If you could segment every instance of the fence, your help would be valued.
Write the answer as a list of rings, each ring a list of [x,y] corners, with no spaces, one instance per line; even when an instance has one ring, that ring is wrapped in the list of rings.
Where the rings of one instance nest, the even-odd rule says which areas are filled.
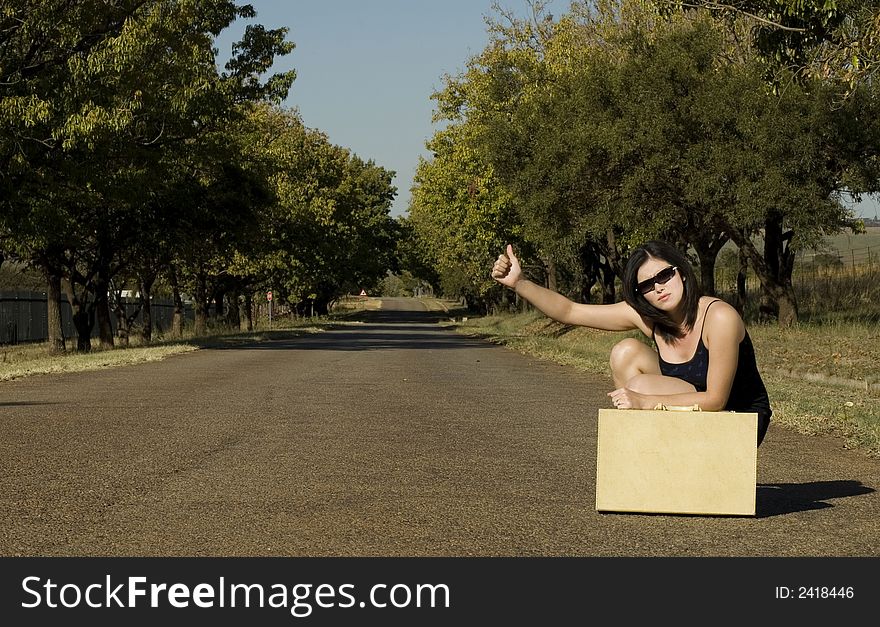
[[[804,288],[822,283],[832,283],[844,280],[858,280],[867,276],[873,276],[880,271],[880,246],[870,246],[858,249],[851,249],[842,253],[836,249],[826,252],[809,252],[797,254],[791,280],[795,286]],[[735,292],[737,270],[716,266],[716,289],[720,292]],[[751,267],[747,273],[746,286],[749,291],[760,291],[760,282]]]
[[[11,344],[44,341],[48,339],[47,294],[29,291],[2,291],[0,295],[0,344]],[[174,309],[173,301],[169,299],[153,299],[150,304],[154,330],[158,332],[170,328]],[[72,338],[77,336],[72,317],[72,310],[66,296],[62,294],[61,303],[62,332],[65,338]],[[139,300],[132,298],[122,298],[129,315],[134,312]],[[185,319],[193,320],[192,306],[185,306]],[[115,335],[117,323],[115,316],[111,316],[111,324]],[[139,313],[134,324],[142,324],[142,313]],[[92,330],[92,337],[97,336],[97,324]]]

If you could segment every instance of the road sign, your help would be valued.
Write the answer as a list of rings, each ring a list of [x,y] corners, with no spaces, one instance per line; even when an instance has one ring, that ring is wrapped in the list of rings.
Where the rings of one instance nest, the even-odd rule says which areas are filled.
[[[267,301],[272,301],[273,296],[272,291],[268,291],[267,294]]]

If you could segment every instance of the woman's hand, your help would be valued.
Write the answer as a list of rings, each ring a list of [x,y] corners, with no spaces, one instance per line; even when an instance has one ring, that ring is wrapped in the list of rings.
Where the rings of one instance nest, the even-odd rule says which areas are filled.
[[[500,254],[492,267],[491,277],[501,284],[513,289],[522,277],[522,272],[520,264],[513,252],[512,245],[507,244],[507,254]]]
[[[653,406],[648,398],[644,395],[622,387],[608,393],[611,398],[615,409],[651,409]]]

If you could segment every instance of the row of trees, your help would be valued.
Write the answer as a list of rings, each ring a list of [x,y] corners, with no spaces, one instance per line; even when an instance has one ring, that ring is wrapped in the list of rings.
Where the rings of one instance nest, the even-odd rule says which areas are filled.
[[[757,274],[763,289],[761,311],[787,325],[797,319],[797,304],[791,282],[795,251],[818,244],[823,235],[858,226],[842,200],[843,193],[876,191],[880,182],[878,94],[873,76],[878,28],[876,2],[668,2],[640,0],[579,1],[558,19],[545,13],[543,2],[530,2],[531,15],[523,20],[496,8],[497,17],[489,23],[490,43],[460,75],[446,77],[444,88],[434,95],[442,127],[429,142],[432,158],[419,163],[408,222],[434,262],[446,291],[464,295],[474,306],[491,307],[505,295],[488,277],[488,267],[507,241],[513,242],[550,286],[580,300],[614,301],[616,283],[631,248],[650,238],[666,238],[691,251],[700,270],[704,291],[714,293],[714,265],[720,249],[731,240],[740,251],[743,277],[746,265]]]
[[[59,303],[64,290],[72,307],[78,350],[90,350],[94,324],[102,347],[115,344],[110,317],[116,311],[118,340],[125,341],[136,312],[126,311],[120,296],[123,288],[138,290],[145,339],[151,339],[150,297],[160,284],[172,293],[178,309],[174,329],[181,330],[184,293],[193,296],[196,333],[204,331],[210,302],[216,313],[235,325],[251,313],[250,297],[269,288],[295,306],[324,310],[333,297],[354,286],[374,286],[386,273],[399,226],[389,216],[394,174],[331,143],[323,133],[305,127],[297,113],[280,107],[296,76],[293,71],[268,75],[274,60],[293,51],[285,30],[249,25],[223,69],[218,69],[214,38],[235,19],[255,17],[252,7],[225,0],[11,0],[0,11],[0,256],[39,268],[48,284],[50,347],[63,350]]]

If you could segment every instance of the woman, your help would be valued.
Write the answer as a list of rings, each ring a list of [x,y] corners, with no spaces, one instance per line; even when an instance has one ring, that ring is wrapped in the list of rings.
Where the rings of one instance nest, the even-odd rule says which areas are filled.
[[[639,330],[655,342],[656,351],[635,338],[626,338],[612,348],[610,359],[615,389],[608,394],[616,408],[652,409],[659,404],[670,406],[697,406],[706,411],[726,410],[758,413],[758,446],[765,436],[772,414],[766,389],[757,368],[753,347],[742,319],[734,308],[720,299],[702,296],[694,272],[685,256],[666,242],[652,241],[634,251],[627,262],[623,279],[624,301],[608,305],[579,304],[523,278],[519,262],[509,244],[506,254],[499,255],[492,269],[492,277],[531,303],[546,315],[562,323],[612,331]]]

